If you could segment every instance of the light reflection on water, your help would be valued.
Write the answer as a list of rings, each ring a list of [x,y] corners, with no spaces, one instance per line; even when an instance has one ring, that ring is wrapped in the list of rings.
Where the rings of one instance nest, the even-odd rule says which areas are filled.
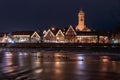
[[[0,64],[0,72],[5,75],[0,76],[0,78],[5,79],[18,79],[18,78],[22,80],[23,79],[28,79],[53,80],[92,80],[119,80],[120,76],[120,56],[118,55],[113,55],[111,56],[109,52],[108,55],[102,55],[98,54],[100,52],[95,53],[93,52],[88,54],[81,52],[83,53],[77,52],[77,54],[73,51],[74,52],[62,51],[37,51],[37,50],[33,52],[24,50],[25,51],[6,51],[2,52],[1,56],[2,60]],[[113,76],[112,78],[110,77]],[[16,75],[18,76],[15,76]]]

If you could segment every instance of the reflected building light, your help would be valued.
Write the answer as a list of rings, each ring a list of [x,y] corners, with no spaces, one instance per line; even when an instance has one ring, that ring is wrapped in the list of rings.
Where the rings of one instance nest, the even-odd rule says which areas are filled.
[[[24,54],[21,52],[19,52],[19,55],[22,56]]]
[[[102,62],[109,62],[109,60],[107,59],[102,59]]]
[[[105,72],[109,71],[108,70],[108,65],[109,64],[105,63],[101,65],[101,67],[100,71]]]
[[[37,73],[37,74],[42,72],[44,70],[42,69],[37,69],[36,68],[35,73]]]
[[[84,56],[78,56],[78,60],[83,61],[84,60]]]
[[[83,64],[85,59],[84,56],[79,55],[77,59],[78,59],[77,63],[79,64]]]
[[[33,55],[36,56],[32,59],[34,60],[33,63],[33,67],[36,67],[34,68],[39,67],[41,66],[40,58],[39,57],[41,53],[39,52],[38,52]]]
[[[4,63],[6,65],[12,65],[14,63],[12,62],[13,54],[10,52],[5,52]]]
[[[116,61],[112,61],[112,65],[113,69],[114,72],[118,72],[117,69],[117,65]]]
[[[114,44],[118,43],[118,40],[113,40],[113,42]]]
[[[7,57],[11,57],[10,58],[14,55],[10,52],[5,52],[5,56]]]
[[[109,60],[109,57],[107,56],[102,56],[101,58],[102,64],[101,62],[101,67],[100,71],[103,72],[107,72],[109,68],[109,62],[108,64]]]
[[[19,55],[18,60],[19,58],[19,65],[22,66],[24,65],[23,60],[23,56],[21,55],[23,55],[20,51]]]
[[[32,68],[40,68],[41,67],[41,63],[39,62],[33,62],[32,64]]]
[[[25,53],[24,53],[25,56],[29,54]]]
[[[27,53],[19,52],[19,55],[22,56],[27,56],[29,54]]]
[[[58,61],[54,63],[56,64],[54,65],[59,66],[60,64],[60,62]]]
[[[33,63],[33,67],[40,67],[41,62],[40,61],[38,57],[37,60]]]
[[[80,64],[83,64],[85,62],[81,61],[77,61],[79,65]]]
[[[12,72],[17,68],[13,67],[4,67],[2,70],[4,73]]]
[[[40,56],[41,53],[39,52],[37,52],[37,57]]]
[[[61,73],[61,70],[60,69],[56,69],[55,72],[55,73],[59,74],[57,73]]]
[[[62,70],[60,69],[62,69],[61,66],[62,68],[62,64],[60,64],[65,62],[56,61],[55,64],[55,73],[56,75],[62,72]]]
[[[55,53],[54,55],[55,57],[60,56],[61,56],[61,53]]]
[[[37,58],[36,62],[40,63],[40,58],[38,58],[42,55],[41,54],[40,52],[37,52],[36,57]]]
[[[2,70],[4,73],[11,72],[15,69],[14,68],[13,66],[11,68],[11,65],[13,65],[13,55],[11,52],[5,52],[5,54],[3,58],[3,64],[1,65],[6,66],[2,68]]]
[[[111,59],[107,56],[102,56],[101,59],[102,62],[109,62],[110,60]]]

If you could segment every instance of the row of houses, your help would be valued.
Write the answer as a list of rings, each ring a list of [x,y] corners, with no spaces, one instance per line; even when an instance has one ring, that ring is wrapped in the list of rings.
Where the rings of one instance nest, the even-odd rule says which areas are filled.
[[[4,34],[2,34],[4,33],[0,34],[0,42],[3,43],[14,43],[12,42],[17,43],[35,43],[46,42],[46,43],[50,42],[54,43],[52,42],[59,43],[106,43],[110,42],[111,35],[109,33],[97,32],[96,31],[84,32],[77,31],[71,26],[67,27],[69,28],[60,28],[62,29],[55,28],[53,27],[49,29],[46,31],[47,30],[39,31],[17,31],[7,34],[8,33]]]
[[[42,43],[40,42],[49,43],[113,43],[111,42],[116,43],[120,43],[120,34],[116,34],[112,35],[114,34],[107,32],[102,32],[93,30],[88,28],[85,24],[85,17],[84,19],[85,14],[81,9],[80,12],[78,14],[78,25],[75,27],[74,27],[70,25],[70,26],[66,28],[64,27],[62,28],[58,28],[52,27],[47,30],[43,30],[31,31],[18,31],[12,32],[8,34],[9,33],[1,33],[0,36],[0,43]]]

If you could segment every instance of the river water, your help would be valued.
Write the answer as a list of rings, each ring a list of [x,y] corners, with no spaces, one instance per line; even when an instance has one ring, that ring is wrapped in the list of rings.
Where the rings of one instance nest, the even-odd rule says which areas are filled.
[[[72,51],[54,50],[51,51],[47,50],[42,50],[36,49],[38,50],[32,49],[5,49],[0,51],[0,80],[120,80],[120,57],[119,53],[98,52],[94,52],[78,51]]]

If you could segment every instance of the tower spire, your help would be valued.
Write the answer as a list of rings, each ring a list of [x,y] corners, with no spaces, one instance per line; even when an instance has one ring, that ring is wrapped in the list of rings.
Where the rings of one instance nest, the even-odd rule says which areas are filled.
[[[85,25],[84,22],[85,24],[84,19],[85,14],[83,10],[81,9],[78,14],[78,24],[76,28],[76,29],[82,31],[85,27]]]

